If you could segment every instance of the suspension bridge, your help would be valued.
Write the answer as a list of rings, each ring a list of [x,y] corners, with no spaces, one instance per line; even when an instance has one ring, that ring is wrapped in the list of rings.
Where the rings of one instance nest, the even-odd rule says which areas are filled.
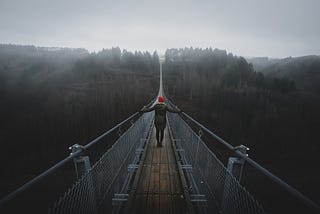
[[[273,210],[266,204],[260,203],[246,188],[241,182],[243,175],[244,164],[250,165],[255,170],[279,187],[303,207],[303,213],[320,213],[320,206],[295,189],[250,158],[247,153],[248,148],[243,145],[234,147],[185,113],[176,114],[167,113],[168,127],[165,129],[163,147],[156,147],[155,130],[153,123],[154,117],[154,112],[144,113],[137,112],[92,141],[85,145],[76,144],[70,147],[71,153],[70,155],[5,197],[0,200],[0,213],[49,213],[53,214],[66,213],[81,213],[85,214],[112,213],[218,213],[226,214],[239,213],[261,214],[266,213],[277,213],[277,210]],[[62,168],[70,162],[74,164],[76,175],[76,181],[59,197],[54,201],[50,201],[45,209],[37,209],[41,203],[36,200],[17,200],[24,192],[33,192],[33,187]],[[94,163],[90,163],[90,156],[86,153],[89,149],[103,142],[103,139],[115,132],[118,132],[119,137],[107,151]],[[232,154],[225,165],[210,148],[203,138],[204,133],[210,137]],[[160,85],[158,95],[165,96],[162,81],[162,64],[160,64]],[[156,98],[147,105],[148,108],[156,103]],[[173,103],[168,100],[166,104],[175,107]],[[121,133],[121,127],[127,127],[125,132]]]

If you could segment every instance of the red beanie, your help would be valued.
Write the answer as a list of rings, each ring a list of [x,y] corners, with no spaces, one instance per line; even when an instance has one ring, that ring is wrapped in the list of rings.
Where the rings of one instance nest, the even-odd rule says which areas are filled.
[[[165,100],[163,96],[159,96],[158,98],[158,102],[164,102],[164,100]]]

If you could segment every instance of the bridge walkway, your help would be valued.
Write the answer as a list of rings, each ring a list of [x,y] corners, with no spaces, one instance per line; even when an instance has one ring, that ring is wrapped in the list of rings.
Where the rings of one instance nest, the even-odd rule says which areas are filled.
[[[183,190],[178,168],[174,151],[173,152],[172,142],[169,135],[168,128],[165,129],[162,147],[157,147],[155,133],[155,128],[153,127],[149,142],[146,143],[144,154],[142,156],[141,163],[131,189],[129,201],[123,213],[152,213],[159,214],[187,213],[187,206],[184,197]]]

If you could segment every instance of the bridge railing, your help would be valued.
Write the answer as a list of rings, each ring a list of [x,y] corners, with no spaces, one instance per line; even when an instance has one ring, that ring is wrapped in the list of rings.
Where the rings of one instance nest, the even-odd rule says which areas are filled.
[[[139,156],[142,150],[150,129],[154,113],[146,113],[141,116],[114,144],[91,168],[88,172],[83,175],[50,209],[48,213],[103,213],[118,209],[121,204],[127,200],[129,184],[131,178],[139,160]]]
[[[169,114],[168,117],[173,136],[175,143],[176,149],[181,159],[181,165],[187,177],[191,199],[200,213],[212,213],[215,211],[220,213],[249,214],[255,214],[266,213],[262,207],[239,182],[217,157],[206,145],[201,138],[201,132],[196,134],[184,120],[178,114]]]
[[[46,170],[0,200],[0,213],[16,213],[21,211],[31,213],[43,213],[47,211],[49,204],[51,204],[51,212],[59,212],[62,210],[70,209],[74,204],[67,205],[66,199],[70,202],[75,203],[73,200],[79,200],[77,199],[71,199],[70,195],[81,195],[79,199],[95,200],[94,201],[98,206],[87,203],[87,208],[94,206],[99,210],[99,199],[107,197],[102,195],[101,188],[106,189],[106,184],[100,182],[103,176],[108,177],[105,179],[110,179],[110,175],[116,176],[118,181],[113,181],[113,184],[119,184],[114,186],[111,192],[117,192],[124,175],[124,171],[128,172],[127,177],[132,175],[131,169],[135,168],[134,163],[136,163],[142,150],[135,147],[141,147],[141,143],[146,137],[146,129],[151,128],[145,125],[150,124],[153,117],[152,113],[141,115],[138,111],[126,119],[87,144],[83,146],[77,144],[71,147],[73,152],[67,157]],[[115,135],[116,132],[119,138],[113,146],[108,150],[106,154],[101,157],[91,168],[89,158],[83,155],[89,152],[93,152],[92,148],[99,146],[103,148],[102,143],[111,136]],[[77,182],[53,205],[55,198],[50,195],[57,195],[61,190],[59,183],[69,181],[74,179],[70,179],[70,165],[73,161],[77,171]],[[125,200],[121,198],[126,196],[122,195],[120,190],[115,197],[115,203],[120,196],[118,201]],[[95,197],[83,197],[93,193],[87,191],[92,188],[98,189],[94,192]],[[122,133],[121,128],[128,128],[128,132]],[[106,166],[104,165],[112,161],[116,161],[112,165]],[[95,176],[89,175],[84,175],[89,170]],[[155,100],[152,100],[147,106],[151,106]],[[52,189],[59,184],[59,190]],[[128,162],[130,167],[123,170]],[[65,171],[67,173],[64,178],[61,177]],[[98,184],[94,184],[94,179],[97,179]],[[125,183],[123,191],[128,187]],[[102,170],[104,174],[97,171]],[[54,182],[58,178],[59,182]],[[136,140],[130,140],[131,137]],[[115,171],[121,168],[121,171]],[[79,185],[80,183],[87,185]],[[65,182],[63,186],[67,185]]]
[[[184,112],[178,116],[178,115],[169,114],[169,118],[176,145],[185,168],[190,170],[185,170],[186,174],[189,178],[191,192],[195,194],[195,203],[202,206],[206,203],[197,203],[206,201],[211,202],[204,205],[211,207],[214,201],[219,212],[224,213],[261,213],[265,212],[259,203],[257,203],[244,187],[241,186],[240,181],[244,164],[247,163],[252,168],[267,178],[269,182],[273,182],[277,187],[276,189],[287,192],[288,196],[282,202],[287,205],[287,210],[294,206],[287,203],[293,198],[297,201],[292,203],[301,204],[298,207],[310,213],[320,213],[320,206],[281,179],[273,174],[246,155],[246,147],[242,146],[234,147]],[[225,148],[234,156],[229,158],[227,167],[217,157],[207,146],[201,138],[204,132]],[[197,134],[193,131],[195,127],[201,131]],[[169,100],[168,105],[175,106]],[[277,192],[272,193],[277,195]],[[272,208],[277,208],[277,205]],[[205,186],[209,188],[202,188]]]

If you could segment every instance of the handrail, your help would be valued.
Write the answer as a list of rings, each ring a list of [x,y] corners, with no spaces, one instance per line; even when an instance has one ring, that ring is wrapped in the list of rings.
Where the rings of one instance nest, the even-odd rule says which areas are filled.
[[[190,116],[184,112],[182,112],[182,114],[202,129],[208,133],[213,137],[219,142],[228,148],[229,150],[234,151],[235,151],[235,147],[230,144],[221,138],[217,135],[212,132],[207,128],[194,119]]]
[[[320,206],[310,199],[304,195],[296,189],[288,184],[284,181],[269,171],[253,160],[247,156],[243,153],[239,151],[235,151],[236,154],[246,161],[252,166],[263,174],[270,178],[270,179],[290,193],[296,198],[307,206],[316,211],[320,212]]]
[[[288,184],[277,176],[272,173],[250,158],[245,154],[240,151],[236,150],[236,148],[211,131],[200,123],[184,112],[180,113],[190,120],[195,124],[205,131],[219,142],[244,160],[248,162],[250,165],[263,174],[269,178],[274,182],[284,189],[297,199],[307,206],[316,211],[320,211],[320,206],[304,195],[296,189]],[[175,105],[169,100],[168,100],[171,105]]]
[[[75,152],[72,152],[69,156],[60,161],[51,167],[32,179],[24,184],[23,185],[7,195],[0,200],[0,207],[9,201],[13,199],[31,187],[37,183],[38,183],[44,178],[56,171],[61,167],[63,166],[88,149],[92,146],[99,142],[101,139],[108,135],[121,126],[137,116],[142,114],[140,112],[136,112],[129,117],[118,124],[112,128],[96,138],[80,148],[82,149]],[[154,99],[149,103],[146,105],[149,106],[153,104],[155,99]]]
[[[123,121],[121,122],[117,125],[112,128],[96,138],[84,146],[83,147],[83,151],[87,150],[89,148],[98,142],[103,138],[108,135],[121,126],[138,115],[141,113],[137,112],[135,113]]]

